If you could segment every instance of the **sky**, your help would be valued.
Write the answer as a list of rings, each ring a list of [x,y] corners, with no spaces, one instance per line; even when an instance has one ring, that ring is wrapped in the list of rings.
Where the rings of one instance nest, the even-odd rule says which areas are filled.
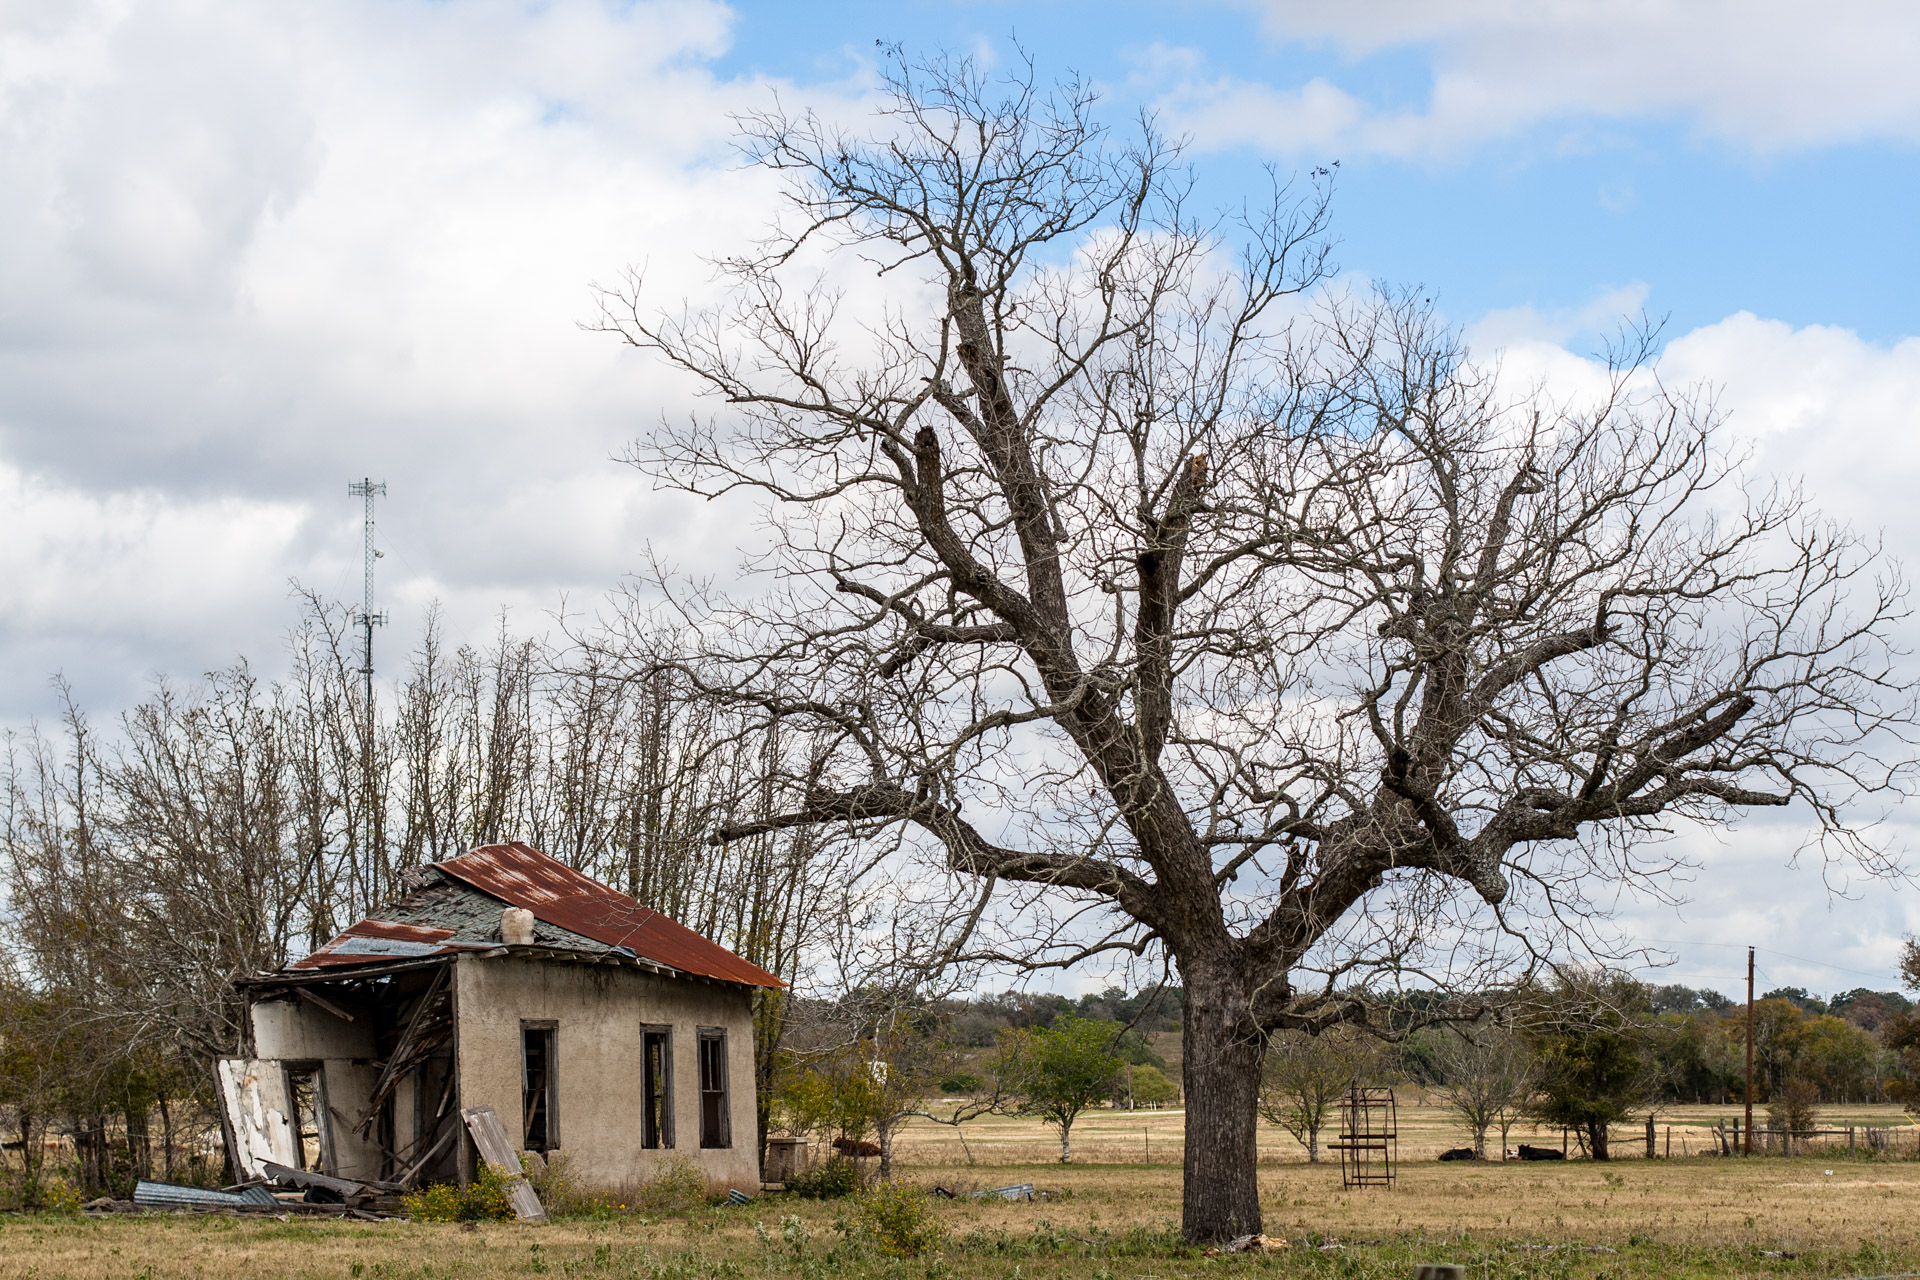
[[[1207,198],[1226,205],[1263,178],[1338,163],[1335,220],[1344,275],[1423,285],[1483,354],[1544,375],[1575,367],[1623,315],[1663,320],[1664,377],[1711,386],[1759,470],[1803,481],[1818,505],[1920,562],[1920,522],[1907,493],[1920,469],[1920,260],[1911,231],[1920,182],[1920,12],[1909,3],[1754,0],[1377,0],[1365,4],[927,0],[846,3],[560,0],[0,0],[0,687],[0,726],[49,716],[58,672],[98,714],[130,704],[162,673],[190,677],[246,655],[271,672],[301,585],[343,602],[359,596],[361,515],[348,482],[381,479],[379,604],[395,618],[380,643],[396,654],[435,600],[457,635],[549,628],[558,609],[589,607],[652,547],[691,572],[725,575],[738,560],[738,514],[656,493],[618,457],[652,421],[689,408],[688,388],[606,335],[589,332],[593,286],[640,266],[657,295],[701,297],[713,284],[704,258],[747,243],[767,221],[770,188],[733,153],[730,116],[780,97],[857,124],[884,44],[960,50],[1087,77],[1117,117],[1145,110],[1188,145]],[[1791,866],[1800,833],[1790,820],[1688,839],[1703,865],[1680,910],[1623,901],[1620,928],[1673,958],[1655,977],[1737,993],[1747,944],[1759,946],[1760,985],[1892,988],[1901,935],[1920,928],[1920,891]]]

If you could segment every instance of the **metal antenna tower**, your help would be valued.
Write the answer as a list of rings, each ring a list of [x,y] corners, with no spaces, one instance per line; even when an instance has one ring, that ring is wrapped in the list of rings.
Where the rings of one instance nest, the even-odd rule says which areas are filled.
[[[375,498],[387,496],[387,484],[364,478],[349,485],[349,495],[363,498],[364,581],[362,606],[353,620],[363,631],[363,660],[361,670],[366,721],[363,742],[363,771],[365,790],[363,809],[365,830],[363,847],[369,906],[377,893],[378,867],[374,852],[378,829],[374,803],[377,790],[374,783],[374,741],[376,725],[373,691],[373,629],[388,622],[386,612],[373,609],[375,564],[381,554],[374,546]]]
[[[372,683],[374,669],[373,656],[373,628],[388,622],[386,612],[373,610],[375,562],[382,555],[374,546],[375,514],[375,498],[387,496],[386,482],[375,482],[365,478],[349,484],[350,496],[364,498],[363,538],[364,546],[364,578],[362,607],[354,617],[354,623],[363,630],[363,662],[360,672],[363,677],[363,689],[370,726],[373,706]]]

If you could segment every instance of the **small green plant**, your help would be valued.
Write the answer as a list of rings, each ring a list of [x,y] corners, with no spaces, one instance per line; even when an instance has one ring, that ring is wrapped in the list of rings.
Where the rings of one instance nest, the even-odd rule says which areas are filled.
[[[528,1153],[522,1153],[522,1171],[549,1215],[556,1217],[584,1217],[599,1221],[609,1221],[627,1211],[631,1199],[605,1191],[589,1189],[574,1174],[569,1158],[563,1153],[550,1153],[544,1160],[536,1160]]]
[[[638,1185],[624,1201],[633,1208],[644,1212],[667,1213],[698,1208],[706,1205],[707,1185],[705,1174],[688,1160],[677,1159],[666,1164],[650,1178]]]
[[[68,1215],[78,1214],[85,1198],[81,1190],[62,1179],[57,1178],[44,1181],[37,1187],[37,1197],[40,1207],[47,1212]]]
[[[923,1189],[903,1183],[889,1181],[860,1196],[859,1205],[862,1226],[866,1234],[883,1253],[897,1258],[918,1257],[937,1247],[944,1234],[944,1226],[932,1215],[930,1197]]]
[[[407,1216],[417,1221],[438,1222],[510,1221],[514,1215],[508,1196],[508,1173],[488,1163],[480,1171],[474,1182],[465,1187],[449,1184],[435,1184],[407,1194],[403,1199]]]
[[[812,1199],[837,1199],[856,1194],[863,1189],[866,1180],[852,1161],[835,1156],[826,1160],[794,1177],[788,1184],[788,1191],[798,1197]]]

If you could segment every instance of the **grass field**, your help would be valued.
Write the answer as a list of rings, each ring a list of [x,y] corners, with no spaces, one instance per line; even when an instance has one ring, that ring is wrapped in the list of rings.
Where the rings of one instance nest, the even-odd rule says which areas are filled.
[[[926,1125],[905,1137],[901,1176],[910,1182],[966,1190],[1031,1180],[1047,1197],[1037,1202],[934,1200],[931,1215],[944,1240],[927,1257],[890,1259],[866,1240],[856,1205],[767,1196],[747,1207],[706,1209],[666,1217],[560,1222],[543,1227],[237,1220],[230,1217],[17,1218],[0,1223],[0,1277],[205,1277],[323,1277],[339,1280],[445,1277],[598,1276],[667,1280],[827,1280],[843,1276],[896,1280],[1206,1280],[1210,1277],[1409,1277],[1416,1261],[1452,1261],[1486,1278],[1860,1276],[1920,1271],[1920,1165],[1909,1147],[1889,1158],[1839,1152],[1808,1157],[1465,1165],[1435,1163],[1432,1152],[1459,1140],[1438,1113],[1414,1106],[1402,1116],[1404,1169],[1396,1189],[1343,1192],[1336,1165],[1307,1166],[1288,1137],[1277,1135],[1262,1169],[1267,1231],[1294,1243],[1283,1253],[1209,1258],[1179,1244],[1178,1114],[1089,1117],[1080,1161],[1068,1166],[1023,1155],[1050,1151],[1050,1134],[1031,1123],[999,1119],[968,1129],[969,1165],[950,1132]],[[1861,1107],[1852,1122],[1887,1123],[1898,1113]]]

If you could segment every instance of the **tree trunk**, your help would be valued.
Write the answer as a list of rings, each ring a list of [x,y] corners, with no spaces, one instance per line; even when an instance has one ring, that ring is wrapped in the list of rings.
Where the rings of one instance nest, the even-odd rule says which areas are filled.
[[[164,1179],[170,1182],[175,1179],[175,1148],[173,1128],[168,1100],[165,1093],[161,1092],[158,1096],[158,1102],[162,1123],[162,1137],[164,1168]]]
[[[1183,1029],[1185,1124],[1183,1231],[1191,1241],[1216,1242],[1262,1231],[1257,1170],[1257,1108],[1263,1048],[1259,1033],[1246,1014],[1246,1000],[1229,978],[1183,967],[1185,987]]]
[[[1071,1157],[1070,1139],[1071,1119],[1061,1123],[1061,1147],[1060,1162],[1064,1164],[1070,1163]]]
[[[1488,1122],[1479,1122],[1473,1126],[1473,1147],[1475,1159],[1483,1161],[1486,1159],[1485,1151]]]
[[[1604,1122],[1594,1122],[1588,1125],[1589,1145],[1592,1157],[1595,1161],[1606,1161],[1610,1159],[1608,1147],[1608,1125]]]

